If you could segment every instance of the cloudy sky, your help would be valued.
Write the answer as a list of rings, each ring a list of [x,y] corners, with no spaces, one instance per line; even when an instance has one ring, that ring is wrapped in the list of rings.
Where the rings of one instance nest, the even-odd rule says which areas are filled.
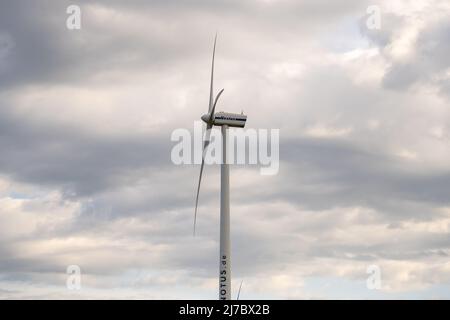
[[[226,89],[219,108],[248,114],[247,128],[280,130],[280,169],[278,175],[262,176],[258,165],[231,167],[233,297],[242,279],[242,299],[450,298],[450,5],[448,0],[325,1],[319,0],[137,1],[26,1],[0,0],[0,298],[106,298],[217,299],[220,169],[214,165],[206,167],[199,207],[197,236],[192,238],[192,224],[199,165],[174,165],[171,160],[171,133],[179,127],[193,131],[194,123],[208,108],[210,58],[214,33],[218,32],[216,85]],[[79,265],[83,276],[81,290],[67,290],[67,267],[71,265]],[[69,30],[66,26],[68,5],[81,7],[81,30]],[[371,291],[366,284],[369,266],[377,266],[381,272],[381,289]],[[380,29],[367,27],[369,4],[381,9]]]

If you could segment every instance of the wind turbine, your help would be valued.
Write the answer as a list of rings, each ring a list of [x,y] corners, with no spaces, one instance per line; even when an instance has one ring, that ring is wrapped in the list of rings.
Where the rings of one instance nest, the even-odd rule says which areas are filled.
[[[208,112],[200,117],[206,124],[206,132],[203,147],[202,160],[196,197],[194,221],[194,235],[195,237],[196,222],[199,194],[205,160],[205,153],[210,141],[212,126],[221,126],[222,140],[221,186],[220,209],[220,243],[219,266],[219,300],[231,300],[231,267],[230,232],[230,226],[229,167],[227,156],[227,149],[228,127],[237,127],[244,128],[247,119],[247,115],[221,112],[215,113],[215,109],[218,101],[224,90],[220,90],[214,100],[214,72],[215,56],[217,37],[217,33],[214,42],[212,61],[210,88],[210,95]]]

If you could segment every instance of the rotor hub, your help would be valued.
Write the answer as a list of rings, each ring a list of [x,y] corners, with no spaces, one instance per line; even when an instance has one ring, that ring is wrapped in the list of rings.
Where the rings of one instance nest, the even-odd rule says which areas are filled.
[[[201,116],[201,121],[202,119],[205,123],[209,123],[210,119],[210,114],[205,114]]]

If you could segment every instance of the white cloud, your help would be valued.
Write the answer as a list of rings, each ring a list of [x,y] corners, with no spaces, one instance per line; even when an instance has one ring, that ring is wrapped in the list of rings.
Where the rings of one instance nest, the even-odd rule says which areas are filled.
[[[305,134],[312,137],[321,138],[329,138],[344,137],[348,135],[352,132],[352,128],[346,127],[348,128],[335,128],[328,126],[326,126],[321,124],[317,124],[307,128],[306,127]]]

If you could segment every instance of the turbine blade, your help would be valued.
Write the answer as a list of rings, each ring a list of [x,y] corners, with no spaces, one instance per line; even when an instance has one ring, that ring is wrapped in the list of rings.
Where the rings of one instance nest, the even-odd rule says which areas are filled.
[[[195,236],[196,228],[196,221],[198,205],[199,194],[202,178],[203,171],[205,162],[205,156],[206,150],[210,142],[211,132],[212,125],[208,124],[207,126],[204,143],[202,154],[202,160],[199,177],[198,186],[197,190],[195,208],[194,221],[193,236]]]
[[[218,101],[218,100],[224,91],[224,89],[222,89],[218,94],[215,99],[215,101],[212,109],[210,114],[210,118],[209,120],[211,121],[213,119],[215,111],[216,105]]]
[[[217,33],[216,33],[214,41],[213,53],[212,60],[211,76],[210,89],[210,95],[209,104],[208,113],[210,113],[213,106],[213,95],[214,87],[213,89],[214,75],[215,56],[217,37]]]
[[[195,236],[196,228],[196,221],[198,204],[199,194],[202,177],[204,165],[204,158],[202,158],[202,163],[201,165],[199,178],[197,192],[196,197],[195,210],[194,219],[194,223],[193,228],[194,226],[193,232],[193,236]]]

